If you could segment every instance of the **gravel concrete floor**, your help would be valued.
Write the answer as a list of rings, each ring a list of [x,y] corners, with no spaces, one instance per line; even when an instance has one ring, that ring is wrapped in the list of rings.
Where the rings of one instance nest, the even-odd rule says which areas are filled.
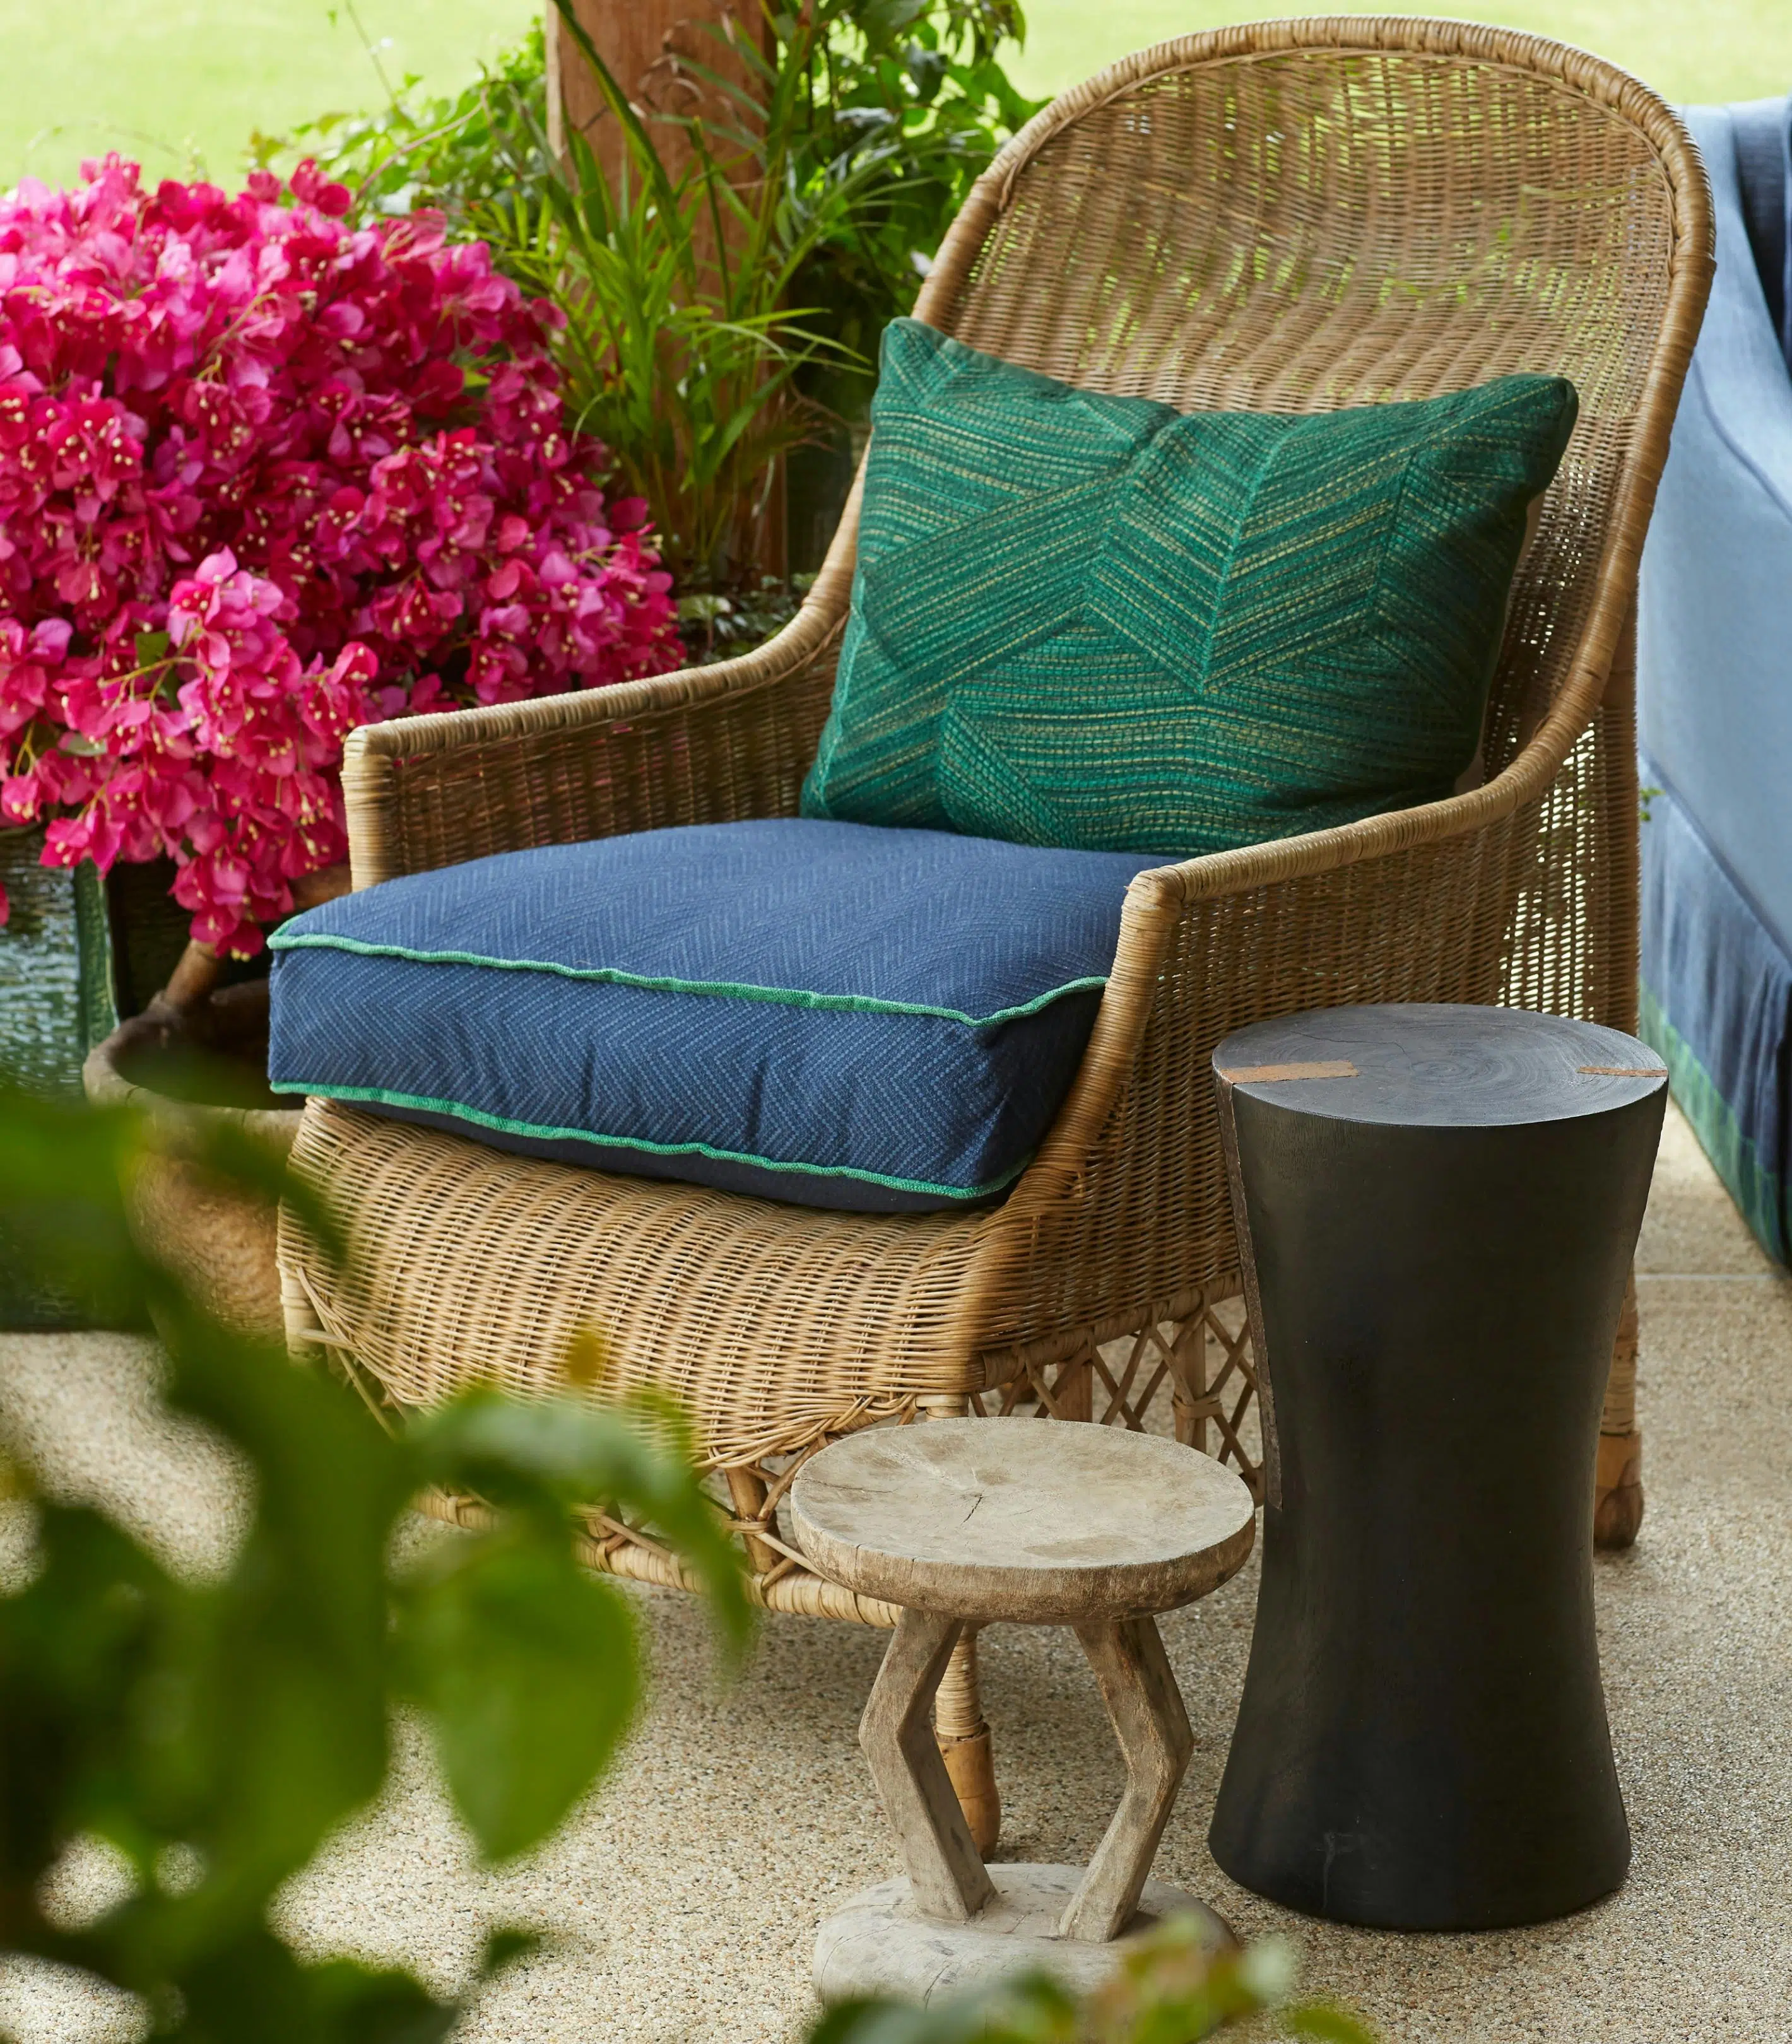
[[[1196,1729],[1197,1750],[1157,1871],[1209,1899],[1244,1935],[1281,1931],[1301,1950],[1305,1983],[1356,2006],[1386,2038],[1413,2044],[1792,2039],[1792,1669],[1786,1593],[1792,1554],[1792,1287],[1758,1253],[1683,1125],[1671,1117],[1640,1256],[1648,1515],[1638,1546],[1596,1566],[1604,1672],[1636,1854],[1628,1885],[1613,1900],[1563,1922],[1513,1934],[1406,1937],[1342,1929],[1292,1916],[1232,1886],[1210,1861],[1203,1839],[1243,1674],[1256,1593],[1254,1569],[1163,1627]],[[747,1676],[725,1690],[713,1680],[701,1609],[676,1595],[646,1593],[656,1663],[652,1704],[621,1770],[548,1848],[498,1876],[482,1873],[410,1735],[388,1799],[337,1839],[284,1899],[283,1923],[309,1948],[410,1963],[444,1988],[464,1978],[489,1925],[528,1922],[549,1931],[552,1946],[490,1990],[458,2034],[468,2044],[591,2044],[599,2039],[767,2041],[790,2036],[812,2011],[807,1970],[816,1921],[851,1891],[896,1869],[854,1736],[884,1636],[827,1621],[770,1620]],[[229,1551],[239,1489],[209,1442],[155,1410],[146,1345],[118,1337],[0,1336],[0,1399],[10,1423],[80,1495],[98,1496],[195,1568],[216,1568]],[[1024,1860],[1074,1861],[1087,1855],[1118,1793],[1119,1765],[1091,1679],[1067,1635],[1006,1629],[985,1635],[986,1686],[1006,1808],[1003,1853]],[[0,2030],[25,2044],[95,2044],[139,2034],[134,2014],[43,1966],[0,1965]]]

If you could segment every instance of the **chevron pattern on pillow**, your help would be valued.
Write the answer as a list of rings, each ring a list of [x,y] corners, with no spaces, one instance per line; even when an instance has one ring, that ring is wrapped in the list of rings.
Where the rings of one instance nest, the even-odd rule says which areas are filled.
[[[832,709],[803,796],[806,815],[967,832],[1030,844],[1196,855],[1329,826],[1446,796],[1475,754],[1530,505],[1553,476],[1577,415],[1575,388],[1562,378],[1516,375],[1444,397],[1314,414],[1182,413],[1158,402],[1080,390],[971,349],[924,324],[900,319],[886,330],[867,473],[854,596]]]

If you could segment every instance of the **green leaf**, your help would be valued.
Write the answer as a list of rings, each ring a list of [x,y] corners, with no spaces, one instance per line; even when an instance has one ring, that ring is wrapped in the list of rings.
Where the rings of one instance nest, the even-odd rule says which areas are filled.
[[[44,1098],[0,1087],[0,1228],[7,1254],[16,1258],[41,1281],[91,1301],[102,1324],[127,1324],[140,1319],[154,1273],[134,1241],[128,1224],[122,1188],[134,1170],[140,1147],[140,1119],[129,1109],[94,1110],[83,1102]]]
[[[463,2012],[459,2003],[439,2001],[410,1973],[340,1959],[313,1964],[302,1963],[265,1926],[258,1926],[183,1973],[179,1990],[185,2015],[179,2034],[183,2044],[440,2044]]]
[[[446,1487],[470,1490],[498,1504],[540,1509],[544,1500],[555,1502],[563,1514],[592,1504],[621,1508],[648,1526],[686,1562],[706,1593],[729,1653],[737,1658],[752,1635],[753,1611],[746,1600],[740,1558],[695,1473],[690,1427],[678,1408],[665,1398],[641,1397],[607,1408],[571,1396],[524,1404],[488,1390],[470,1393],[414,1421],[411,1438],[425,1469]]]
[[[1340,2010],[1320,2005],[1308,2005],[1282,2011],[1280,2019],[1284,2030],[1291,2035],[1321,2039],[1327,2044],[1376,2044],[1372,2033]]]
[[[89,1829],[114,1839],[140,1864],[152,1848],[139,1814],[132,1733],[137,1677],[172,1607],[187,1596],[130,1537],[90,1509],[45,1505],[40,1511],[37,1573],[22,1591],[0,1600],[0,1946],[43,1950],[44,1925],[37,1913],[37,1879],[73,1833]]]
[[[1076,2044],[1091,2034],[1083,2027],[1079,2006],[1054,1979],[1041,1973],[1013,1977],[921,2008],[890,2001],[867,2000],[836,2004],[809,2034],[806,2044]]]
[[[503,1860],[534,1846],[553,1831],[607,1765],[629,1727],[638,1701],[637,1649],[633,1612],[620,1592],[580,1568],[563,1537],[520,1517],[464,1544],[401,1593],[398,1631],[411,1692],[432,1717],[439,1755],[453,1797],[488,1859]]]
[[[147,668],[160,662],[168,655],[172,643],[169,633],[159,631],[137,633],[134,642],[135,659],[139,667]]]
[[[833,2004],[808,2034],[806,2044],[921,2044],[929,2036],[927,2012],[901,2003],[863,1998]]]
[[[183,1300],[164,1297],[158,1313],[171,1355],[171,1403],[215,1426],[250,1456],[257,1477],[257,1515],[225,1581],[190,1593],[139,1679],[137,1808],[162,1837],[190,1844],[199,1855],[202,1878],[179,1895],[147,1892],[120,1912],[110,1934],[117,1970],[129,1985],[148,1986],[160,1968],[193,1961],[260,1922],[273,1888],[308,1861],[329,1831],[375,1795],[386,1773],[392,1653],[384,1562],[394,1525],[417,1486],[413,1464],[340,1384],[217,1327]]]
[[[386,1570],[394,1525],[420,1485],[439,1469],[411,1439],[385,1434],[341,1383],[219,1326],[135,1246],[125,1223],[125,1193],[144,1158],[140,1117],[0,1094],[0,1221],[31,1221],[45,1256],[113,1266],[121,1293],[153,1307],[169,1353],[168,1400],[218,1431],[251,1464],[256,1511],[241,1547],[221,1581],[178,1581],[99,1512],[40,1504],[33,1573],[0,1608],[0,1943],[44,1954],[144,1996],[156,2022],[194,2044],[437,2044],[460,2012],[406,1975],[352,1965],[303,1965],[267,1926],[269,1902],[337,1823],[372,1799],[385,1777],[390,1705],[407,1693],[430,1706],[450,1782],[490,1854],[513,1854],[550,1831],[612,1757],[638,1698],[637,1650],[626,1601],[578,1566],[567,1498],[595,1475],[678,1527],[738,1596],[719,1522],[681,1457],[689,1446],[669,1411],[626,1420],[579,1405],[571,1462],[526,1428],[516,1443],[489,1418],[469,1459],[513,1501],[497,1532],[459,1543],[395,1594]],[[69,1932],[41,1915],[44,1878],[71,1838],[87,1831],[123,1850],[136,1886],[97,1923]],[[284,1183],[265,1157],[227,1142],[196,1151],[213,1176],[271,1195]],[[510,1932],[489,1946],[486,1971],[518,1958],[529,1940]],[[34,1501],[29,1465],[8,1466],[15,1493]]]

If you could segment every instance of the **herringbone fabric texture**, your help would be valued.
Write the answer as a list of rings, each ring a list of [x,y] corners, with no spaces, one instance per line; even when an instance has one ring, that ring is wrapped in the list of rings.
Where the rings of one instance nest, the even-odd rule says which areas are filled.
[[[277,1090],[334,1097],[529,1155],[835,1208],[906,1212],[956,1205],[1001,1193],[1031,1158],[1079,1065],[1115,950],[1128,883],[1150,860],[1132,855],[1022,847],[952,834],[893,831],[829,821],[764,819],[529,849],[395,880],[296,916],[274,938],[270,1078]]]
[[[1179,412],[1167,404],[1071,388],[905,319],[887,331],[867,471],[856,581],[832,712],[804,794],[806,814],[954,830],[1026,843],[1197,855],[1331,826],[1447,796],[1475,755],[1530,503],[1553,477],[1577,415],[1574,387],[1561,377],[1513,375],[1444,397],[1314,415]]]

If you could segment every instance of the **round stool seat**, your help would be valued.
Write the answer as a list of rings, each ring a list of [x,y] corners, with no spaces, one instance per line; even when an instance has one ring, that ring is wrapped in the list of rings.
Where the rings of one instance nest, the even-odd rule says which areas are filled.
[[[977,1418],[865,1430],[829,1445],[802,1468],[790,1492],[794,1538],[823,1576],[901,1607],[897,1626],[862,1720],[860,1739],[908,1873],[853,1898],[821,1928],[814,1981],[825,2000],[894,1991],[925,2000],[968,1978],[1038,1965],[1081,1988],[1106,1974],[1117,1951],[1170,1914],[1190,1915],[1210,1950],[1232,1941],[1227,1927],[1197,1900],[1148,1879],[1194,1739],[1154,1616],[1202,1596],[1237,1572],[1255,1539],[1254,1501],[1241,1479],[1197,1450],[1172,1441],[1087,1424]],[[1086,1869],[1028,1865],[988,1869],[978,1853],[928,1720],[948,1659],[965,1628],[999,1621],[1072,1627],[1095,1675],[1127,1769],[1126,1788]]]
[[[1102,1426],[964,1418],[863,1431],[832,1444],[798,1475],[790,1497],[797,1543],[823,1573],[856,1592],[913,1609],[963,1619],[1074,1624],[1171,1611],[1204,1596],[1237,1572],[1255,1538],[1254,1502],[1241,1478],[1206,1455],[1169,1439]]]

